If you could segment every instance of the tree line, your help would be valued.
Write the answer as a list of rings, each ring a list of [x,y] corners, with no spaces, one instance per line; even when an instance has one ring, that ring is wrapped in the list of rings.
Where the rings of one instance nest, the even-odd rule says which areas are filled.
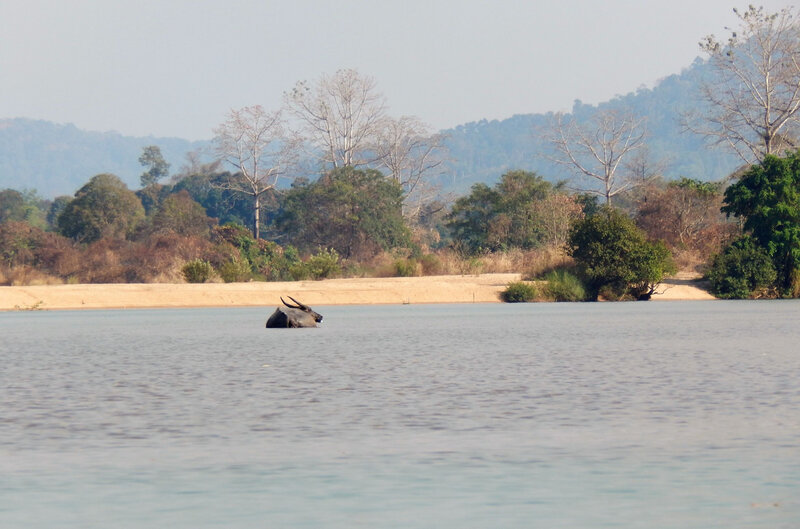
[[[0,190],[0,278],[6,284],[25,282],[99,282],[206,281],[285,280],[360,275],[411,275],[489,271],[520,271],[535,279],[557,270],[575,276],[586,292],[580,298],[626,299],[652,296],[663,277],[679,268],[708,272],[719,295],[733,297],[797,295],[800,237],[800,153],[778,158],[771,155],[742,174],[737,182],[729,186],[684,178],[676,181],[654,180],[620,196],[618,207],[608,207],[589,195],[575,193],[532,172],[515,170],[505,173],[494,187],[476,183],[470,194],[459,198],[449,207],[427,211],[412,227],[402,212],[403,189],[377,170],[346,167],[333,170],[313,182],[296,182],[289,190],[269,194],[267,238],[256,239],[241,222],[251,207],[236,193],[210,184],[228,176],[214,171],[188,176],[173,184],[132,190],[110,173],[95,176],[68,200],[43,201],[35,193]],[[502,256],[519,258],[503,270],[496,267]]]
[[[314,83],[300,82],[285,94],[283,106],[270,112],[258,105],[232,110],[215,132],[215,163],[202,163],[196,153],[187,154],[187,164],[167,183],[170,168],[155,145],[142,149],[140,189],[132,191],[114,174],[95,175],[72,196],[44,202],[33,191],[0,191],[0,278],[5,284],[26,281],[227,281],[317,278],[341,275],[406,275],[488,270],[512,255],[517,259],[506,267],[532,278],[551,277],[550,299],[643,299],[656,293],[659,282],[678,267],[706,273],[717,295],[732,297],[797,296],[800,237],[798,165],[795,143],[800,95],[790,87],[800,85],[798,25],[791,9],[770,14],[754,7],[738,14],[742,25],[724,44],[710,36],[702,44],[718,74],[704,90],[708,112],[703,116],[683,116],[688,127],[736,150],[748,164],[727,183],[705,183],[690,177],[668,182],[660,178],[664,162],[647,149],[645,121],[623,113],[598,112],[592,125],[579,125],[569,116],[555,114],[548,130],[538,132],[552,143],[552,160],[574,171],[574,178],[555,183],[524,169],[506,171],[496,185],[475,184],[467,195],[453,199],[437,194],[433,179],[446,156],[441,139],[415,118],[387,116],[385,101],[372,79],[350,69],[323,76]],[[559,284],[580,285],[581,294],[557,292]]]

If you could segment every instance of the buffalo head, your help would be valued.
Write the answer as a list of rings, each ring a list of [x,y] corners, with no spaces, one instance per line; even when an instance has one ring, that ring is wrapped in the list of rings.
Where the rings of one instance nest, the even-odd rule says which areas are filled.
[[[288,296],[295,304],[292,305],[284,301],[281,296],[281,300],[285,306],[276,308],[275,312],[270,316],[266,323],[266,328],[288,328],[311,327],[316,327],[316,323],[322,322],[323,317],[314,311],[309,307]]]

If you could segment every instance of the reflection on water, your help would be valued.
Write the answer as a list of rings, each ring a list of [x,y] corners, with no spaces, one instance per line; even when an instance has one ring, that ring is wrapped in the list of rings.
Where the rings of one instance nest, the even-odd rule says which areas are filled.
[[[0,402],[0,527],[21,527],[527,527],[796,528],[800,519],[800,358],[797,302],[679,302],[661,303],[318,307],[326,321],[316,330],[264,330],[270,308],[9,313],[0,314]]]

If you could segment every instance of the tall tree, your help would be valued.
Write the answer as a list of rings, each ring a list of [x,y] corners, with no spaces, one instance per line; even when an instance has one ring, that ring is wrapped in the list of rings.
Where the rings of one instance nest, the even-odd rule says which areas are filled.
[[[784,295],[800,296],[800,150],[783,159],[767,154],[761,163],[753,166],[743,175],[739,181],[728,188],[725,193],[723,212],[744,219],[744,229],[771,258],[778,275],[777,285]]]
[[[24,197],[19,191],[11,189],[5,189],[0,192],[0,224],[9,221],[25,221],[25,216]]]
[[[89,243],[105,237],[125,238],[131,235],[144,218],[144,210],[140,200],[117,176],[110,174],[101,174],[94,177],[75,193],[75,198],[67,204],[59,216],[57,221],[60,233],[79,242]]]
[[[400,247],[407,247],[410,243],[410,234],[401,212],[402,202],[402,190],[397,183],[387,178],[377,170],[369,169],[364,170],[347,167],[331,171],[314,182],[295,186],[287,193],[278,223],[290,237],[291,242],[303,250],[312,251],[321,248],[332,248],[345,258],[369,259],[380,251]]]
[[[607,205],[611,204],[612,197],[640,183],[633,174],[626,170],[625,163],[633,153],[645,146],[646,128],[644,119],[612,110],[598,110],[588,124],[582,125],[573,116],[569,117],[561,113],[555,115],[548,138],[555,151],[555,155],[551,157],[553,161],[568,168],[578,179],[575,190],[596,195],[604,198]]]
[[[444,135],[432,133],[426,124],[414,117],[405,116],[398,119],[388,118],[384,119],[382,128],[377,132],[376,151],[379,166],[387,172],[387,176],[399,183],[405,192],[404,213],[410,219],[417,218],[425,204],[435,198],[435,187],[432,181],[434,176],[442,173],[445,159]]]
[[[300,122],[303,136],[319,154],[327,169],[350,166],[355,167],[362,166],[375,161],[375,139],[382,126],[386,113],[385,97],[377,90],[377,84],[372,77],[362,75],[354,69],[342,69],[331,75],[324,74],[315,84],[310,85],[305,81],[298,82],[292,90],[284,95],[289,110]]]
[[[139,163],[147,169],[140,177],[140,183],[143,188],[157,184],[159,180],[168,176],[170,165],[163,157],[159,147],[154,145],[143,147],[142,155],[139,158]]]
[[[252,230],[254,238],[260,239],[260,217],[263,195],[275,187],[280,176],[285,174],[291,158],[292,145],[286,133],[282,111],[268,112],[258,105],[231,110],[226,121],[214,130],[216,151],[222,160],[235,168],[236,172],[220,184],[222,188],[245,194],[253,199],[252,220]]]
[[[0,190],[0,223],[8,221],[23,221],[40,228],[45,228],[47,224],[46,219],[46,211],[50,208],[50,203],[38,196],[37,190],[25,190],[21,192],[11,189]]]
[[[556,204],[560,199],[551,200],[551,196],[561,194],[559,189],[532,172],[515,170],[505,173],[493,189],[480,182],[473,186],[470,195],[458,199],[447,217],[446,224],[450,230],[455,244],[470,254],[485,251],[497,251],[512,248],[531,249],[566,237],[562,230],[580,215],[580,208],[571,197],[564,197],[562,204]]]
[[[718,144],[728,145],[745,163],[756,163],[769,154],[780,154],[789,147],[797,147],[798,126],[800,106],[800,27],[795,13],[789,7],[771,14],[752,5],[745,11],[734,10],[740,22],[739,29],[732,29],[727,42],[722,42],[713,35],[706,37],[699,45],[707,54],[716,74],[702,86],[701,93],[709,108],[706,114],[689,122],[689,128],[711,138]]]
[[[189,195],[188,191],[183,190],[176,193],[171,194],[163,200],[152,218],[151,229],[153,233],[164,232],[173,232],[187,236],[208,237],[212,226],[216,225],[216,220],[208,217],[204,208]]]

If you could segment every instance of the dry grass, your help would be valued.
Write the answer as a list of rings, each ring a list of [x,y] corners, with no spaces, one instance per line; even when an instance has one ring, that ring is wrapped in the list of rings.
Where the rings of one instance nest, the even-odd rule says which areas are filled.
[[[15,286],[36,286],[57,285],[65,283],[60,277],[54,276],[38,270],[32,267],[26,265],[12,268],[0,267],[0,285]]]
[[[570,265],[573,261],[559,248],[544,248],[535,250],[512,250],[505,252],[488,253],[480,256],[466,256],[448,249],[442,250],[414,259],[398,259],[386,254],[376,257],[366,267],[368,271],[366,275],[372,277],[392,277],[398,275],[398,262],[405,261],[406,265],[413,268],[415,276],[438,275],[471,275],[485,273],[520,273],[532,277],[538,277],[554,269]]]
[[[673,249],[672,251],[673,259],[679,272],[697,274],[701,275],[705,273],[708,264],[705,258],[696,251],[685,249]]]
[[[183,283],[182,265],[187,261],[197,258],[207,260],[217,268],[230,260],[232,254],[239,252],[226,243],[215,244],[202,238],[182,236],[174,233],[157,233],[139,241],[102,239],[84,247],[78,247],[59,237],[39,246],[36,256],[31,255],[29,263],[20,263],[0,269],[0,285],[48,285],[69,283]],[[383,252],[365,262],[344,262],[344,276],[371,278],[453,275],[473,275],[489,273],[516,273],[535,278],[572,262],[561,250],[554,247],[528,251],[516,250],[472,256],[466,256],[449,248],[411,257],[409,253]],[[40,264],[35,269],[32,264],[37,259]]]

